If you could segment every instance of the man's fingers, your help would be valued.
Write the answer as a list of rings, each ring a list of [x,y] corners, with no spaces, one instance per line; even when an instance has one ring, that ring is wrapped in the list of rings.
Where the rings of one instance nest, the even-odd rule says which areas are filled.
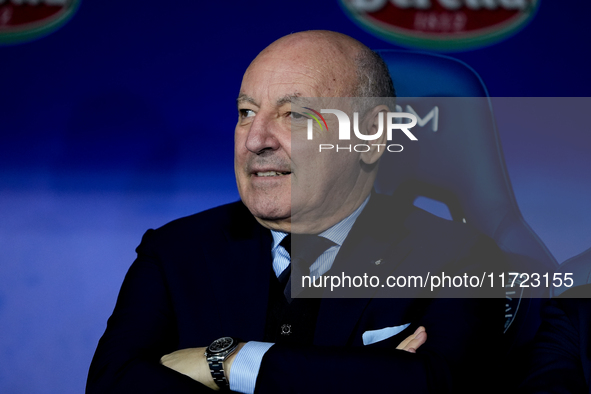
[[[414,335],[414,334],[404,339],[396,348],[396,349],[401,350],[405,350],[405,348],[412,339],[413,339]]]
[[[398,345],[396,349],[401,350],[409,351],[414,353],[423,343],[425,343],[427,337],[425,328],[423,326],[419,326],[415,332],[406,338]]]
[[[406,350],[412,353],[415,353],[418,348],[423,344],[425,343],[427,339],[427,335],[426,331],[422,331],[416,335],[415,338],[411,340],[408,344],[405,349]]]
[[[426,330],[421,326],[417,328],[414,333],[410,335],[406,338],[398,345],[396,349],[401,350],[406,350],[408,349],[408,345],[415,337],[420,332]]]

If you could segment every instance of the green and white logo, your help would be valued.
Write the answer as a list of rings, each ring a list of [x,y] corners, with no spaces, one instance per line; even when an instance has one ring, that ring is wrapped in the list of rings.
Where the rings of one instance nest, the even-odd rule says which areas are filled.
[[[58,29],[62,26],[73,16],[80,4],[80,0],[0,0],[0,45],[20,43],[32,40],[46,35]]]

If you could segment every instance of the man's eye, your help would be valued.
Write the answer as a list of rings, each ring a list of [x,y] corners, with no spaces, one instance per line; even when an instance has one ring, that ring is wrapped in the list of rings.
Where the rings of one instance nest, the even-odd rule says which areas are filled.
[[[305,118],[305,116],[299,113],[295,112],[290,112],[290,117],[294,119],[298,119]]]
[[[240,117],[242,118],[246,118],[255,116],[255,112],[253,110],[247,109],[240,109],[239,112]]]

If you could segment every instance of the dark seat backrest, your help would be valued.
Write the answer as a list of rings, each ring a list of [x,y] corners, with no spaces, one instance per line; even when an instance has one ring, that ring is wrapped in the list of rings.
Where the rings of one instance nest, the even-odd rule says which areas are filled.
[[[564,275],[560,277],[563,282],[562,286],[553,288],[552,297],[558,296],[571,287],[579,286],[591,283],[591,247],[581,253],[567,260],[561,264],[557,271],[563,274],[572,274],[567,277],[573,278],[572,286],[568,287],[571,283],[565,283],[564,279]]]
[[[404,148],[409,150],[409,154],[383,154],[375,189],[390,195],[395,189],[413,199],[422,196],[445,203],[449,209],[453,220],[467,223],[492,238],[507,255],[511,271],[524,272],[554,272],[557,266],[555,259],[523,218],[516,202],[507,171],[488,93],[480,77],[464,63],[444,56],[404,51],[383,50],[378,51],[388,65],[398,97],[398,111],[415,112],[420,123],[412,130],[419,141],[404,141]],[[508,341],[517,346],[530,340],[539,325],[539,308],[541,300],[531,300],[530,297],[547,297],[548,291],[530,288],[507,291],[506,333]]]

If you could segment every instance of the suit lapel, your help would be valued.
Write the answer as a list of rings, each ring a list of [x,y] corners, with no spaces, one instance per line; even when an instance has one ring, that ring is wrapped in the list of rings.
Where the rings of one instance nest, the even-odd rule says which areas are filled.
[[[410,210],[402,208],[401,202],[392,197],[380,195],[373,193],[366,207],[354,225],[339,252],[331,269],[326,275],[335,275],[340,276],[344,274],[351,277],[367,274],[368,278],[375,275],[381,278],[390,273],[408,256],[412,249],[409,243],[403,241],[408,232],[403,224]],[[347,344],[362,314],[372,297],[379,288],[363,288],[349,289],[340,287],[331,292],[330,288],[324,290],[324,297],[322,301],[317,322],[315,343],[328,346],[342,346]],[[358,298],[351,298],[352,295]]]

